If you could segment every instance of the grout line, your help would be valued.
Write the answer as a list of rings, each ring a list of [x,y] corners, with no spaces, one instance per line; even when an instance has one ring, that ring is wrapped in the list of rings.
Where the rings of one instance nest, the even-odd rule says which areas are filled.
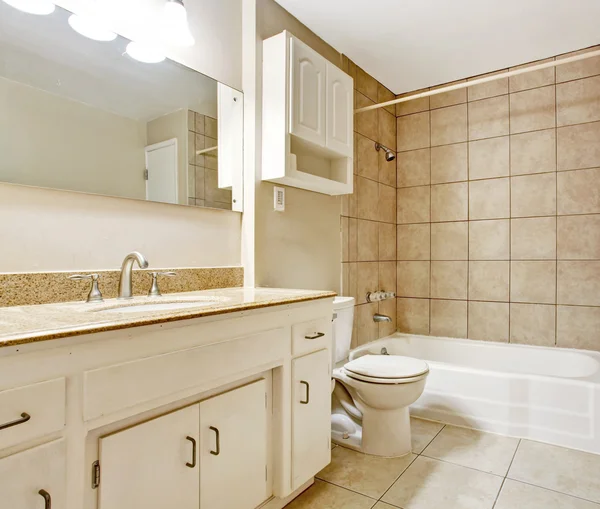
[[[482,473],[499,478],[504,479],[504,476],[487,471],[457,463],[449,461],[444,459],[428,456],[422,453],[418,456],[432,460],[441,462],[446,464],[453,465],[458,467],[467,469],[473,471]]]
[[[507,476],[505,479],[515,482],[530,486],[555,493],[590,503],[600,507],[600,503],[591,499],[582,498],[582,497],[575,495],[556,490],[557,489],[550,488],[519,479],[512,478]]]
[[[408,454],[412,454],[415,456],[414,457],[411,462],[407,465],[391,484],[379,498],[378,501],[382,501],[383,498],[390,490],[396,483],[400,478],[409,468],[417,459],[420,455],[412,452]]]
[[[372,497],[363,493],[356,491],[344,486],[342,486],[331,481],[315,476],[315,478],[322,482],[332,485],[355,494],[360,495],[374,501],[374,502],[378,502],[379,500]]]

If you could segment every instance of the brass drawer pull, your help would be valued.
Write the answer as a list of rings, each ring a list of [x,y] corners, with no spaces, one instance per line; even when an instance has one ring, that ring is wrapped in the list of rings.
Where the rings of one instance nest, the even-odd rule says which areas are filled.
[[[195,439],[189,436],[186,436],[186,439],[192,443],[192,462],[187,462],[186,465],[190,468],[195,468],[196,464],[196,458],[197,452],[196,454],[197,448],[197,444]]]
[[[301,382],[299,383],[306,386],[306,400],[301,400],[300,403],[305,405],[310,403],[310,386],[308,382],[302,380]]]
[[[0,425],[0,431],[14,426],[22,424],[30,420],[32,416],[24,412],[22,413],[21,414],[21,418],[4,424]]]
[[[312,340],[320,338],[326,335],[324,334],[326,333],[318,332],[317,333],[311,336],[309,335],[305,335],[305,339],[310,340]]]
[[[45,504],[45,509],[51,509],[51,497],[49,493],[46,490],[42,489],[37,493],[40,495],[44,498]]]

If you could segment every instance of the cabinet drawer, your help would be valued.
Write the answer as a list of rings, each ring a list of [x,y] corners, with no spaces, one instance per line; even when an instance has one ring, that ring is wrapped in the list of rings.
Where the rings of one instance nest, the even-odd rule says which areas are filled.
[[[327,348],[331,339],[331,318],[327,317],[313,320],[292,325],[292,353],[295,356]]]
[[[0,392],[0,449],[10,447],[23,442],[62,430],[65,426],[65,377],[48,381],[11,389]]]

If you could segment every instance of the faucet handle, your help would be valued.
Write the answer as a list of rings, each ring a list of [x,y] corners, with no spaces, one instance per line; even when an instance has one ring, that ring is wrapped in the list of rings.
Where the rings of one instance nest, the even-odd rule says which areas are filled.
[[[103,298],[98,285],[99,278],[99,274],[95,273],[93,274],[85,275],[77,274],[69,276],[68,275],[68,279],[79,281],[80,280],[91,279],[92,283],[91,288],[86,300],[88,303],[93,302],[102,302]]]
[[[152,280],[151,287],[148,294],[149,297],[158,296],[162,295],[159,289],[158,284],[158,276],[167,276],[171,277],[176,276],[176,273],[172,271],[168,271],[164,272],[151,272]]]

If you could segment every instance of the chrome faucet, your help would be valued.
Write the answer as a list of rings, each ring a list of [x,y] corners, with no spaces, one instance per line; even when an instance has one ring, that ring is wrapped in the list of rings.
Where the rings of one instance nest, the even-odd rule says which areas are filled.
[[[373,317],[373,321],[377,323],[382,322],[392,322],[391,318],[389,316],[376,313]]]
[[[135,251],[128,254],[123,261],[119,283],[119,288],[118,299],[127,299],[132,298],[132,271],[134,262],[137,262],[141,269],[148,268],[149,265],[147,259],[140,253]]]

